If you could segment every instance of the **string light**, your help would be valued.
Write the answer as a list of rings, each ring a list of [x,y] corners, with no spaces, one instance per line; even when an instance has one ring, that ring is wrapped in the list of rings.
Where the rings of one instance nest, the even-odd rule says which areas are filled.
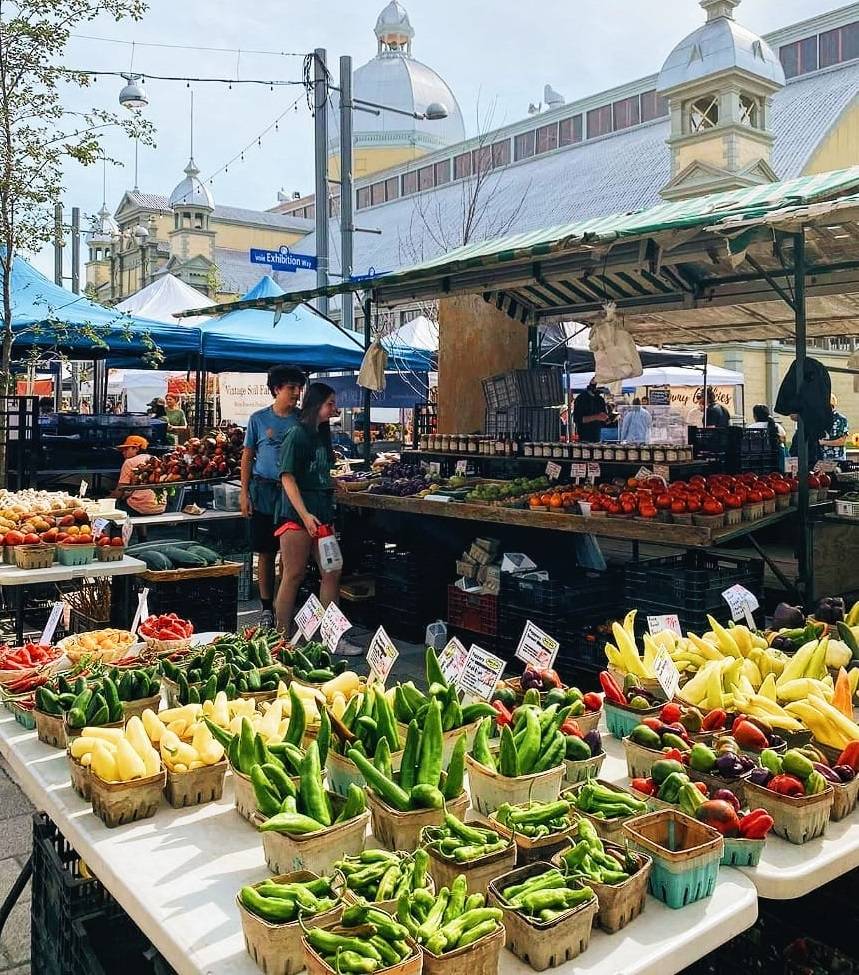
[[[117,38],[111,38],[82,34],[73,33],[69,36],[79,39],[85,39],[107,43],[122,44],[126,45],[170,49],[189,50],[220,53],[239,53],[237,49],[177,44],[135,41],[134,42]],[[296,52],[253,50],[243,49],[241,53],[268,56],[293,57],[305,57],[307,52]]]
[[[260,85],[269,86],[272,91],[276,87],[300,86],[304,88],[304,80],[243,79],[235,78],[172,76],[166,76],[140,71],[141,79],[147,80],[169,81],[228,84],[231,90],[233,85]],[[121,77],[128,72],[103,70],[73,69],[58,67],[57,72],[70,76],[80,76],[95,79],[99,76]]]

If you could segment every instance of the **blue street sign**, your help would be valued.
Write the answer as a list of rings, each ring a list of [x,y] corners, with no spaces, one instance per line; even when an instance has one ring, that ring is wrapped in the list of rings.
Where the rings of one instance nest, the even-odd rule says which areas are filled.
[[[251,248],[249,252],[250,263],[268,265],[274,270],[289,272],[295,272],[300,269],[305,270],[315,270],[317,266],[317,260],[316,256],[292,253],[285,244],[276,250]]]

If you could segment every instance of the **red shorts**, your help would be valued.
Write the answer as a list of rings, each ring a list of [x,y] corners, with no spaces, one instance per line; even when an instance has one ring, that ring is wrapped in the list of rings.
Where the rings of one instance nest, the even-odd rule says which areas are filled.
[[[297,531],[306,532],[306,528],[301,524],[291,520],[285,522],[276,529],[274,533],[274,537],[279,537],[288,532],[293,532]]]

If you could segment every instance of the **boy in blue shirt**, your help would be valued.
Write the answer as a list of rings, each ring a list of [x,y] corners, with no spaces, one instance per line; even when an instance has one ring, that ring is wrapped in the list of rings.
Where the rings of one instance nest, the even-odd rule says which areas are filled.
[[[282,443],[289,429],[298,422],[298,402],[307,379],[301,370],[285,365],[271,367],[268,373],[267,385],[274,399],[271,406],[253,413],[249,419],[246,431],[241,464],[241,489],[240,502],[242,514],[251,520],[251,548],[258,556],[258,581],[262,612],[259,622],[260,626],[269,627],[274,625],[273,601],[274,597],[276,556],[279,549],[279,540],[274,536],[276,507],[282,491],[279,470],[279,457]]]

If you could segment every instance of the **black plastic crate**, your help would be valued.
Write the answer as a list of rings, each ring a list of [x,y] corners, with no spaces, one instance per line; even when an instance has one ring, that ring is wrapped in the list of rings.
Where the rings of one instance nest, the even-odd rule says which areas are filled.
[[[556,367],[544,367],[531,369],[519,369],[484,379],[482,383],[487,406],[491,410],[517,406],[537,407],[558,406],[563,402],[562,377],[561,369]]]
[[[100,914],[73,922],[74,940],[74,975],[109,975],[121,971],[125,975],[168,975],[172,970],[153,948],[147,938],[127,915],[112,919]]]
[[[484,636],[495,637],[498,632],[498,610],[499,596],[491,594],[466,592],[455,585],[449,585],[448,590],[448,624],[454,627],[467,630]]]
[[[145,586],[149,587],[148,605],[151,614],[158,614],[180,611],[193,623],[196,632],[208,632],[215,631],[234,632],[238,626],[238,604],[239,574],[227,576],[196,576],[176,581],[142,581],[135,578],[134,585],[138,590]]]
[[[485,418],[485,433],[489,436],[496,436],[506,434],[518,434],[526,440],[551,442],[558,441],[560,434],[559,410],[552,408],[510,407],[505,409],[487,410]]]

